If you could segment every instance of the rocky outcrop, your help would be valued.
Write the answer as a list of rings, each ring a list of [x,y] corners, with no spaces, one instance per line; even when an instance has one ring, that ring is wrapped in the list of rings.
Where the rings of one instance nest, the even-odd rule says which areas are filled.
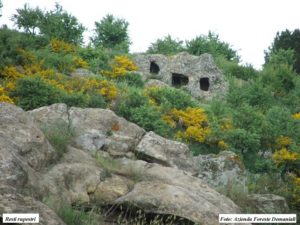
[[[131,152],[145,133],[143,129],[134,124],[129,122],[124,119],[117,116],[113,111],[106,109],[85,109],[72,107],[69,110],[65,104],[55,104],[53,105],[44,107],[30,111],[29,113],[34,116],[37,121],[43,124],[47,124],[49,125],[54,124],[58,121],[62,120],[68,124],[74,136],[72,144],[75,147],[94,153],[98,151],[105,151],[116,157],[120,157],[124,156],[131,157],[132,153]]]
[[[195,156],[195,162],[197,166],[198,171],[197,172],[197,176],[201,179],[205,181],[213,187],[224,187],[228,186],[237,185],[242,188],[246,191],[246,171],[242,162],[238,155],[232,152],[228,151],[222,151],[218,155],[212,154]]]
[[[3,213],[35,213],[39,214],[39,223],[37,224],[44,225],[65,225],[65,223],[58,217],[54,211],[44,204],[38,201],[31,197],[22,195],[16,191],[14,187],[10,186],[7,186],[0,184],[0,221],[2,221],[1,217]]]
[[[228,91],[228,82],[222,72],[217,67],[212,56],[209,54],[204,54],[200,56],[189,55],[186,51],[173,56],[167,56],[156,54],[152,55],[146,54],[137,54],[133,56],[134,61],[138,67],[138,71],[142,76],[144,80],[149,79],[157,79],[162,81],[171,86],[182,87],[188,90],[194,97],[198,97],[206,99],[210,99],[217,95],[222,96]]]
[[[149,162],[155,162],[165,166],[168,166],[181,169],[185,171],[191,171],[191,172],[195,169],[193,159],[190,153],[189,149],[187,145],[183,143],[166,139],[158,135],[153,132],[148,132],[142,139],[138,145],[135,150],[138,158],[143,159]]]
[[[212,189],[206,183],[199,179],[188,174],[181,170],[174,168],[166,167],[153,163],[144,163],[127,159],[123,159],[120,163],[124,165],[130,165],[136,171],[140,171],[142,180],[135,185],[132,191],[116,200],[118,204],[133,205],[149,213],[155,213],[169,215],[175,215],[200,224],[218,224],[217,218],[220,212],[225,213],[240,212],[239,208],[230,200]]]
[[[151,79],[147,81],[144,86],[145,88],[154,87],[160,87],[158,88],[163,87],[168,87],[170,86],[165,83],[159,80],[153,79]]]
[[[124,119],[117,116],[113,111],[106,109],[84,109],[72,107],[69,111],[71,128],[76,133],[75,142],[76,146],[82,149],[89,151],[94,150],[94,151],[103,150],[114,156],[119,157],[128,155],[135,147],[146,131],[134,124],[129,122]]]
[[[284,197],[279,196],[271,194],[252,194],[247,196],[247,198],[248,206],[252,213],[267,214],[281,214],[288,213],[289,209],[286,201]]]
[[[77,68],[79,69],[75,69],[70,75],[70,76],[75,77],[86,77],[97,76],[94,73],[87,69],[81,68]]]
[[[1,184],[10,187],[15,186],[17,190],[10,195],[3,195],[0,204],[10,201],[11,196],[15,201],[13,211],[17,211],[18,205],[25,211],[37,205],[43,209],[43,204],[35,199],[44,199],[52,196],[65,205],[78,205],[89,208],[108,206],[133,205],[147,213],[166,215],[175,215],[192,222],[206,224],[218,224],[218,213],[240,213],[239,209],[231,200],[215,191],[202,180],[192,175],[191,171],[197,169],[186,145],[179,142],[168,140],[152,132],[145,133],[143,129],[119,117],[107,109],[94,109],[68,108],[62,104],[58,104],[26,112],[15,106],[7,104],[1,104],[0,111],[0,174]],[[56,152],[49,143],[39,128],[37,124],[54,124],[58,119],[62,119],[74,133],[73,139],[66,152],[58,160]],[[33,202],[22,202],[21,198],[26,199],[29,193]],[[48,214],[56,221],[56,214],[52,211]],[[28,208],[21,207],[27,204]],[[2,210],[7,211],[7,207]]]

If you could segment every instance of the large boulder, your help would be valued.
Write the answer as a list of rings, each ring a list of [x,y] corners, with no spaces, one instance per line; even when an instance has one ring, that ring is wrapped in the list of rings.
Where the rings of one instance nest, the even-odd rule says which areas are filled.
[[[147,213],[166,215],[175,215],[200,224],[215,225],[219,224],[218,221],[218,217],[219,213],[240,213],[240,209],[229,199],[214,190],[201,180],[175,168],[166,167],[153,163],[147,163],[139,161],[135,161],[127,159],[124,159],[119,162],[125,165],[131,165],[132,169],[140,173],[140,179],[135,185],[132,191],[116,200],[116,204],[127,205],[132,205],[141,209]]]
[[[249,209],[252,213],[267,214],[281,214],[288,213],[289,209],[286,201],[285,198],[277,195],[269,194],[252,194],[247,196],[247,200]]]
[[[138,67],[138,73],[142,75],[143,79],[157,79],[161,80],[167,84],[177,87],[179,86],[186,89],[195,97],[200,97],[206,99],[210,99],[217,95],[222,96],[226,94],[228,89],[228,82],[222,72],[217,67],[212,56],[206,53],[200,56],[191,55],[185,52],[183,52],[173,56],[166,56],[158,54],[137,54],[133,56],[134,61]]]
[[[1,220],[2,213],[35,213],[39,214],[39,225],[65,225],[65,223],[58,217],[54,211],[44,204],[38,201],[31,197],[25,196],[17,192],[14,187],[10,186],[6,186],[0,183],[0,213],[1,211],[0,220]]]
[[[58,122],[62,121],[68,124],[69,124],[69,121],[68,108],[66,104],[56,103],[58,104],[53,104],[49,106],[47,106],[41,107],[27,112],[32,115],[38,123],[43,125],[45,124],[49,125],[54,124]]]
[[[112,111],[108,109],[95,109],[89,108],[85,109],[72,107],[69,111],[69,115],[71,128],[75,133],[76,136],[75,141],[77,147],[90,151],[91,150],[99,151],[100,150],[104,150],[108,152],[112,155],[119,157],[128,155],[129,152],[132,151],[139,142],[145,132],[142,128],[134,124],[129,122],[123,118],[119,117]]]
[[[56,158],[57,154],[36,124],[33,119],[28,113],[13,105],[2,103],[0,105],[0,179],[1,183],[12,185],[19,189],[30,183],[34,183],[37,178],[36,174],[46,166],[50,165]]]
[[[235,185],[238,185],[246,191],[246,171],[242,161],[236,154],[230,151],[223,151],[218,154],[198,155],[200,156],[195,157],[195,161],[198,170],[197,173],[197,177],[205,181],[213,187],[223,187]]]
[[[133,182],[126,178],[111,173],[106,171],[106,168],[101,168],[94,157],[93,157],[85,151],[71,147],[68,150],[63,156],[57,164],[43,174],[37,184],[40,196],[59,196],[60,200],[69,205],[78,204],[84,204],[95,203],[98,205],[112,204],[117,198],[129,192],[132,188]]]
[[[121,156],[131,157],[133,156],[132,151],[139,142],[145,132],[142,128],[119,117],[112,111],[108,109],[84,108],[86,109],[73,107],[69,109],[65,104],[54,104],[54,105],[42,107],[31,111],[30,112],[38,122],[49,125],[54,124],[61,120],[67,123],[74,136],[72,143],[75,147],[94,153],[98,151],[106,151],[110,153],[110,155],[117,157],[123,157]]]
[[[162,165],[167,166],[178,168],[187,171],[194,171],[193,159],[190,153],[188,146],[185,144],[180,142],[169,140],[158,135],[151,131],[146,134],[142,139],[138,145],[135,150],[138,158],[146,160],[148,162],[153,162],[158,163]]]

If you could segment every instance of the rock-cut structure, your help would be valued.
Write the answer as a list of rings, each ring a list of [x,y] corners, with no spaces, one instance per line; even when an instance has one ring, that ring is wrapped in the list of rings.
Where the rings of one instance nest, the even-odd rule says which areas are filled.
[[[224,96],[228,89],[228,82],[225,76],[216,65],[212,56],[212,55],[206,53],[199,56],[191,55],[185,52],[183,52],[173,56],[168,56],[157,54],[134,54],[133,59],[139,69],[138,70],[144,80],[151,79],[155,79],[160,80],[171,86],[184,88],[188,90],[194,98],[202,98],[208,100],[217,95]]]

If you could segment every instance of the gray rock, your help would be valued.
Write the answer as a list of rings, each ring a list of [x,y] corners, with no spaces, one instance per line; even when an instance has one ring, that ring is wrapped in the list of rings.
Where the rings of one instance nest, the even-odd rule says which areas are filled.
[[[169,85],[182,87],[186,89],[191,93],[193,97],[208,99],[208,100],[217,95],[222,96],[226,94],[228,89],[228,82],[222,72],[217,67],[214,62],[213,57],[209,54],[204,54],[200,56],[189,55],[186,51],[173,56],[167,56],[156,54],[152,55],[146,54],[137,54],[133,56],[134,61],[138,67],[138,71],[144,80],[149,79],[157,79],[162,81]]]
[[[159,80],[155,79],[151,79],[147,81],[144,86],[144,87],[148,88],[146,87],[168,87],[170,86],[165,83]]]
[[[238,185],[246,191],[246,171],[242,162],[240,158],[234,153],[230,151],[222,151],[217,155],[213,154],[205,155],[200,155],[195,158],[195,162],[197,166],[198,172],[197,176],[201,179],[205,181],[213,187],[226,187],[227,185],[231,186],[234,185]]]
[[[193,171],[194,169],[193,160],[188,147],[186,144],[180,142],[169,140],[158,135],[151,131],[146,134],[135,149],[137,157],[144,159],[149,162],[153,162],[158,163],[162,165],[167,166],[178,168],[187,171]]]
[[[0,211],[2,217],[2,213],[35,213],[39,214],[39,223],[37,224],[44,225],[65,225],[65,223],[58,217],[54,211],[44,204],[36,200],[31,197],[25,196],[19,193],[11,186],[6,186],[0,183]],[[24,224],[29,224],[28,222]]]
[[[189,175],[182,171],[175,168],[168,167],[164,167],[160,165],[151,163],[144,163],[127,159],[123,159],[122,163],[126,165],[131,165],[133,169],[140,172],[141,180],[136,183],[132,191],[116,200],[117,204],[133,205],[146,211],[144,212],[167,215],[175,215],[187,219],[196,223],[203,224],[214,225],[218,224],[218,217],[219,213],[240,213],[240,209],[229,199],[215,191],[204,182],[199,179]]]
[[[133,183],[130,179],[114,174],[110,171],[106,171],[106,168],[102,168],[96,161],[96,159],[86,152],[76,148],[70,147],[67,152],[63,156],[60,162],[42,174],[40,179],[36,184],[38,192],[42,196],[59,196],[60,201],[62,201],[66,204],[70,205],[75,204],[94,204],[99,205],[112,204],[117,198],[126,194],[132,189]]]
[[[42,169],[44,166],[48,165],[56,158],[57,154],[36,124],[32,116],[31,116],[20,108],[13,105],[9,104],[2,103],[0,109],[0,137],[6,140],[7,149],[4,144],[4,146],[0,149],[1,155],[4,154],[10,155],[14,158],[18,158],[33,169],[38,170]],[[8,149],[12,150],[8,153]]]
[[[72,107],[69,111],[70,118],[71,128],[75,133],[76,136],[75,139],[76,146],[85,150],[104,150],[108,152],[113,155],[120,156],[125,156],[128,152],[132,151],[139,142],[145,132],[142,128],[134,124],[129,122],[122,118],[117,116],[113,111],[106,109],[95,109],[89,108],[85,109]]]
[[[69,75],[72,77],[86,77],[97,76],[94,73],[87,69],[81,68],[77,68],[79,69],[75,69],[75,71],[74,71]]]
[[[288,213],[289,209],[286,201],[284,197],[279,196],[271,194],[252,194],[247,196],[248,202],[248,206],[252,213],[267,214],[281,214]]]
[[[57,123],[57,122],[62,121],[66,123],[67,124],[69,124],[68,108],[66,104],[59,103],[48,106],[41,107],[27,112],[30,114],[35,118],[38,123],[43,124],[47,124],[49,125]]]

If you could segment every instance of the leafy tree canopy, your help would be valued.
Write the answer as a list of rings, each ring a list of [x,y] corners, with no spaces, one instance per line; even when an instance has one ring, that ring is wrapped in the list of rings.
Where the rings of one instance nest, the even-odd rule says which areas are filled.
[[[228,60],[233,61],[239,61],[239,57],[236,51],[232,49],[230,45],[227,43],[220,40],[218,35],[210,31],[209,31],[208,35],[202,35],[198,36],[190,41],[187,41],[186,44],[187,51],[191,54],[196,55],[200,55],[204,53],[209,53],[213,55],[214,57],[222,55]]]
[[[128,27],[129,23],[123,19],[116,18],[112,15],[108,14],[99,22],[95,22],[96,27],[94,31],[95,32],[94,37],[91,38],[92,43],[97,47],[102,47],[110,49],[119,50],[126,52],[130,51],[129,50],[130,40],[128,33]]]
[[[295,60],[293,64],[293,67],[299,75],[300,71],[300,31],[299,29],[295,29],[295,30],[291,32],[292,31],[286,30],[279,33],[277,33],[271,46],[267,52],[265,52],[265,58],[266,64],[270,62],[270,61],[273,57],[273,55],[278,53],[281,49],[285,50],[289,50],[289,49],[294,51],[294,54]]]
[[[183,41],[178,40],[174,39],[169,35],[161,39],[157,39],[154,43],[151,44],[147,51],[147,53],[154,54],[159,54],[170,55],[178,53],[184,50]]]
[[[23,29],[27,33],[35,35],[37,32],[49,40],[55,38],[62,40],[69,43],[77,44],[81,44],[83,40],[83,33],[85,29],[83,25],[78,22],[77,18],[68,13],[57,3],[55,5],[55,9],[50,11],[45,12],[38,8],[32,8],[26,3],[22,9],[17,9],[17,13],[12,16],[12,20],[19,29]]]

